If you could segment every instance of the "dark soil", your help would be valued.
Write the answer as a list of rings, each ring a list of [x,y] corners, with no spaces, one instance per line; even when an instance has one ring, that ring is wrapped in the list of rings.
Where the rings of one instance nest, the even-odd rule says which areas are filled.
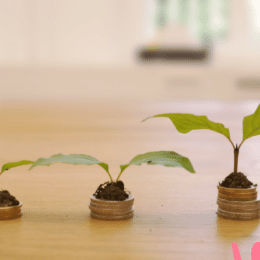
[[[100,184],[96,191],[93,195],[94,196],[98,199],[113,201],[122,201],[128,198],[129,195],[124,191],[124,183],[121,181],[117,181],[119,182],[106,182],[102,184]]]
[[[246,175],[240,172],[236,173],[233,172],[227,176],[222,183],[219,183],[220,186],[228,188],[242,188],[240,189],[246,188],[250,188],[253,186],[257,186],[257,184],[253,184],[252,182],[247,179]]]
[[[19,201],[6,190],[2,190],[1,192],[0,190],[0,207],[6,207],[19,205]]]

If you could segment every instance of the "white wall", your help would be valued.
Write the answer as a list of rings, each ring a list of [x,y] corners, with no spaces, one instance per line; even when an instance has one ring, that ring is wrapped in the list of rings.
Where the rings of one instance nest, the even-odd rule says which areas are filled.
[[[148,0],[27,0],[0,0],[0,100],[28,98],[78,98],[129,98],[193,98],[260,98],[259,87],[239,90],[236,84],[238,78],[258,78],[260,62],[259,45],[252,48],[246,35],[247,31],[246,26],[241,32],[241,15],[245,14],[245,0],[232,0],[232,26],[233,30],[229,42],[215,47],[213,59],[209,66],[179,66],[174,64],[169,66],[160,65],[156,66],[133,66],[135,48],[147,40],[146,27],[145,5]],[[70,66],[85,67],[75,69]],[[52,65],[50,68],[40,65]],[[64,65],[69,68],[58,68]]]
[[[15,64],[37,64],[60,65],[109,65],[124,62],[131,62],[132,56],[130,53],[134,47],[138,44],[141,39],[143,34],[142,21],[143,18],[142,1],[134,0],[128,1],[110,0],[14,0],[0,0],[0,65]]]
[[[29,0],[0,0],[0,66],[11,65],[27,65],[86,66],[93,66],[134,65],[134,52],[138,46],[145,43],[149,34],[147,24],[147,3],[152,0]],[[248,34],[248,23],[252,21],[252,16],[247,7],[248,0],[231,0],[232,10],[231,30],[229,42],[214,46],[213,65],[229,67],[254,64],[254,66],[259,66],[260,51],[259,44],[252,47]]]

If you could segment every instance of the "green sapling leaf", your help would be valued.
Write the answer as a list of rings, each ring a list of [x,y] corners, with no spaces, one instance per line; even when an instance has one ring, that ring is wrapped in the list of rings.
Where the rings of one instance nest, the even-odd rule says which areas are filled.
[[[181,167],[192,173],[196,173],[190,161],[187,157],[183,157],[183,156],[172,151],[157,151],[155,152],[150,152],[143,154],[138,155],[133,158],[128,164],[122,165],[120,166],[121,170],[121,171],[117,179],[117,181],[124,170],[131,165],[141,165],[142,163],[146,163],[150,165],[158,164],[161,165],[168,167]]]
[[[3,165],[1,171],[0,175],[5,171],[15,167],[29,164],[33,164],[34,163],[33,161],[23,160],[21,161],[8,163]]]
[[[99,165],[109,174],[110,178],[111,179],[112,179],[110,174],[108,170],[108,165],[105,163],[101,162],[95,158],[88,155],[80,154],[75,154],[65,155],[60,153],[52,156],[48,158],[43,158],[43,157],[34,162],[30,169],[30,170],[37,166],[48,166],[54,163],[60,162],[62,163],[78,165],[92,165],[96,164]]]
[[[100,163],[97,164],[100,165],[109,175],[108,164],[100,162]]]
[[[198,116],[190,114],[174,113],[171,113],[167,114],[159,114],[145,119],[141,122],[145,121],[150,118],[157,117],[168,117],[172,122],[178,131],[185,134],[193,130],[202,129],[206,129],[214,131],[224,135],[226,137],[230,140],[230,136],[229,129],[224,127],[224,125],[222,124],[211,121],[205,116]]]
[[[243,122],[243,140],[242,142],[247,139],[254,136],[260,135],[260,106],[259,104],[256,110],[253,114],[246,117],[244,117]]]

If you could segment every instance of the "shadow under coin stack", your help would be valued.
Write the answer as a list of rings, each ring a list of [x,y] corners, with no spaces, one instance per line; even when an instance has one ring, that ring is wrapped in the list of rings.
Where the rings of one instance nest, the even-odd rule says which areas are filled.
[[[94,218],[106,220],[118,220],[127,219],[133,217],[134,213],[134,209],[133,205],[134,201],[134,196],[130,193],[129,196],[126,200],[122,201],[113,201],[97,199],[92,195],[90,201],[89,207],[91,212],[91,216]]]
[[[260,211],[260,202],[257,198],[257,194],[256,187],[245,189],[231,188],[227,188],[218,186],[218,200],[217,198],[218,210],[217,215],[224,218],[236,220],[252,220],[260,217],[259,209]]]

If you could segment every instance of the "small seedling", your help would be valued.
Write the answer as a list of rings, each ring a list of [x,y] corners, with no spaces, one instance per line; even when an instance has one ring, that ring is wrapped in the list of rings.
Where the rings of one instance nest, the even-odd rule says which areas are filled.
[[[244,141],[254,136],[260,135],[260,105],[258,105],[256,111],[251,115],[244,117],[243,122],[243,138],[240,144],[236,145],[231,141],[230,136],[229,129],[225,128],[223,124],[217,123],[211,121],[205,116],[197,116],[192,114],[176,113],[160,114],[149,117],[143,120],[142,122],[150,118],[157,117],[168,117],[172,122],[176,128],[179,132],[185,134],[193,130],[204,129],[212,130],[225,136],[231,144],[234,150],[234,174],[237,174],[238,164],[238,160],[239,150]]]
[[[57,162],[76,165],[98,165],[102,167],[107,173],[109,175],[110,181],[100,185],[96,191],[101,191],[105,188],[101,187],[105,184],[109,187],[110,185],[110,193],[113,193],[114,186],[116,186],[122,190],[124,190],[124,185],[122,181],[119,181],[119,179],[124,170],[131,165],[141,165],[142,163],[146,163],[150,165],[156,164],[161,165],[168,167],[181,167],[192,173],[195,173],[194,169],[189,159],[178,154],[172,151],[157,151],[155,152],[150,152],[143,154],[138,155],[133,158],[128,164],[120,165],[121,170],[115,182],[113,180],[108,168],[108,164],[101,162],[95,158],[91,156],[82,154],[74,154],[68,155],[60,154],[56,154],[48,158],[40,158],[34,162],[30,161],[22,161],[18,162],[10,163],[3,165],[1,173],[9,169],[14,167],[33,163],[30,170],[37,166],[48,166],[52,164]]]
[[[124,165],[120,165],[121,170],[116,180],[117,182],[125,169],[131,165],[141,165],[142,163],[163,165],[169,167],[181,167],[192,173],[196,173],[195,172],[192,165],[189,159],[178,154],[172,151],[159,151],[155,152],[150,152],[143,154],[138,155],[133,158],[129,163]],[[108,174],[111,182],[114,182],[108,168],[108,164],[101,162],[95,158],[91,156],[82,154],[75,154],[67,155],[61,154],[57,154],[47,158],[40,158],[34,162],[30,169],[30,170],[37,166],[48,166],[54,163],[59,162],[69,164],[80,165],[78,164],[85,165],[94,165],[96,164],[101,166]]]
[[[15,206],[19,205],[20,202],[6,190],[1,190],[0,193],[0,208],[4,207]],[[23,160],[23,161],[8,163],[4,165],[3,165],[1,170],[0,175],[5,171],[10,169],[11,168],[28,164],[32,164],[34,162],[32,161]]]

